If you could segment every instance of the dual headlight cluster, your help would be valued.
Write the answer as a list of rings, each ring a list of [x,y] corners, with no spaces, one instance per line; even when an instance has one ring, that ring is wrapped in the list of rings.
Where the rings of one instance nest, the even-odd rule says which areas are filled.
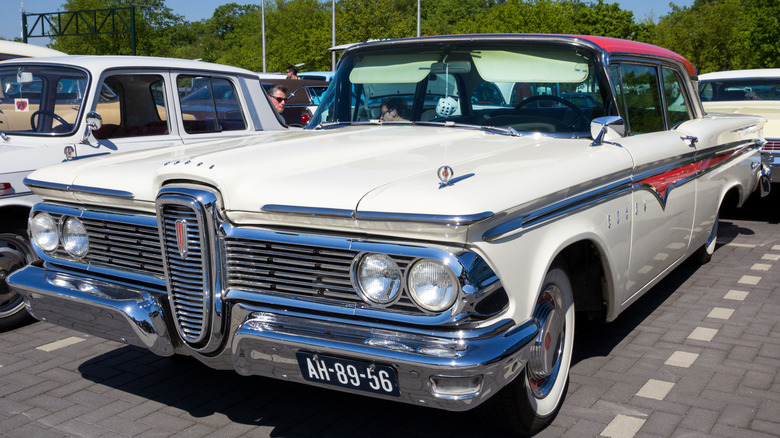
[[[459,287],[458,281],[451,269],[438,260],[428,259],[423,259],[416,262],[409,267],[405,276],[395,261],[390,257],[384,254],[371,253],[362,255],[354,263],[352,273],[353,283],[361,298],[368,303],[376,306],[387,307],[398,301],[404,288],[404,281],[409,295],[416,305],[425,310],[432,312],[439,312],[447,309],[453,305],[458,295]]]
[[[89,247],[87,233],[85,226],[78,218],[70,216],[64,216],[58,221],[47,213],[37,213],[30,220],[29,228],[35,244],[43,250],[49,252],[56,250],[61,243],[64,249],[71,255],[78,258],[82,258],[87,254]]]

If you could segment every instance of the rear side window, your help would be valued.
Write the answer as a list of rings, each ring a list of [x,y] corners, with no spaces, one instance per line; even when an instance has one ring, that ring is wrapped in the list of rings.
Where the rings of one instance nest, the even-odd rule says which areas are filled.
[[[128,74],[107,76],[101,85],[94,109],[100,114],[103,122],[101,128],[93,133],[97,139],[111,139],[169,134],[169,130],[167,110],[168,106],[165,98],[164,81],[162,76],[154,74]]]
[[[681,123],[691,119],[690,112],[685,97],[684,88],[684,84],[675,72],[665,67],[662,70],[664,89],[664,94],[666,105],[668,119],[670,128],[674,128]]]
[[[222,132],[223,131],[245,130],[247,127],[235,87],[228,79],[214,77],[181,75],[177,79],[177,84],[182,112],[183,124],[185,131],[190,134]]]

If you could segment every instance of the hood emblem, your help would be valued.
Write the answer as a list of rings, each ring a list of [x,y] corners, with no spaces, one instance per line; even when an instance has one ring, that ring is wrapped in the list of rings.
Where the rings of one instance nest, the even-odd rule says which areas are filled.
[[[468,174],[454,178],[454,173],[453,169],[449,166],[444,165],[440,167],[437,172],[438,177],[440,181],[439,189],[452,185],[461,180],[474,176],[474,173]]]
[[[443,185],[447,185],[451,180],[454,172],[450,166],[441,166],[438,170],[437,174],[440,180]]]
[[[187,238],[188,232],[187,221],[182,219],[178,219],[175,223],[176,238],[179,254],[184,261],[187,257],[188,253],[188,242]]]

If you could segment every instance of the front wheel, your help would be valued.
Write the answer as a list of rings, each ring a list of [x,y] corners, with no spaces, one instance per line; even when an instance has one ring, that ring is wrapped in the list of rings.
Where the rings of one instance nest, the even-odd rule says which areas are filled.
[[[17,234],[11,233],[1,233],[0,238],[0,330],[6,330],[18,326],[31,319],[24,307],[22,297],[7,285],[7,279],[9,275],[33,261],[35,257],[31,247],[27,240]]]
[[[553,266],[547,273],[534,310],[534,316],[539,322],[541,329],[531,348],[531,356],[523,372],[481,407],[483,416],[491,423],[511,433],[525,435],[533,435],[547,426],[555,417],[561,406],[568,387],[568,380],[574,333],[574,309],[571,284],[566,269],[562,266]]]

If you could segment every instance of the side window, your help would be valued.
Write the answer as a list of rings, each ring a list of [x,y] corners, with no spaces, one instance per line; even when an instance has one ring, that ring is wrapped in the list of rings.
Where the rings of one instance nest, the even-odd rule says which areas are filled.
[[[666,100],[666,113],[669,120],[669,128],[674,129],[680,124],[691,119],[691,114],[688,108],[688,103],[685,99],[685,87],[679,76],[673,70],[663,67],[661,70],[664,80],[664,97]]]
[[[631,135],[661,131],[665,129],[664,119],[656,67],[643,65],[623,64],[620,67],[622,86],[625,99],[625,108]]]
[[[699,83],[699,91],[700,97],[702,101],[712,101],[714,93],[713,88],[713,83]]]
[[[228,79],[203,76],[196,76],[180,75],[177,79],[184,129],[188,134],[207,133],[238,130],[243,130],[247,128],[238,95],[232,83]]]
[[[107,77],[100,86],[100,92],[94,110],[101,115],[103,122],[102,127],[94,133],[97,139],[110,139],[168,134],[169,130],[163,78],[159,75],[149,74],[129,74],[127,75],[116,75]]]

